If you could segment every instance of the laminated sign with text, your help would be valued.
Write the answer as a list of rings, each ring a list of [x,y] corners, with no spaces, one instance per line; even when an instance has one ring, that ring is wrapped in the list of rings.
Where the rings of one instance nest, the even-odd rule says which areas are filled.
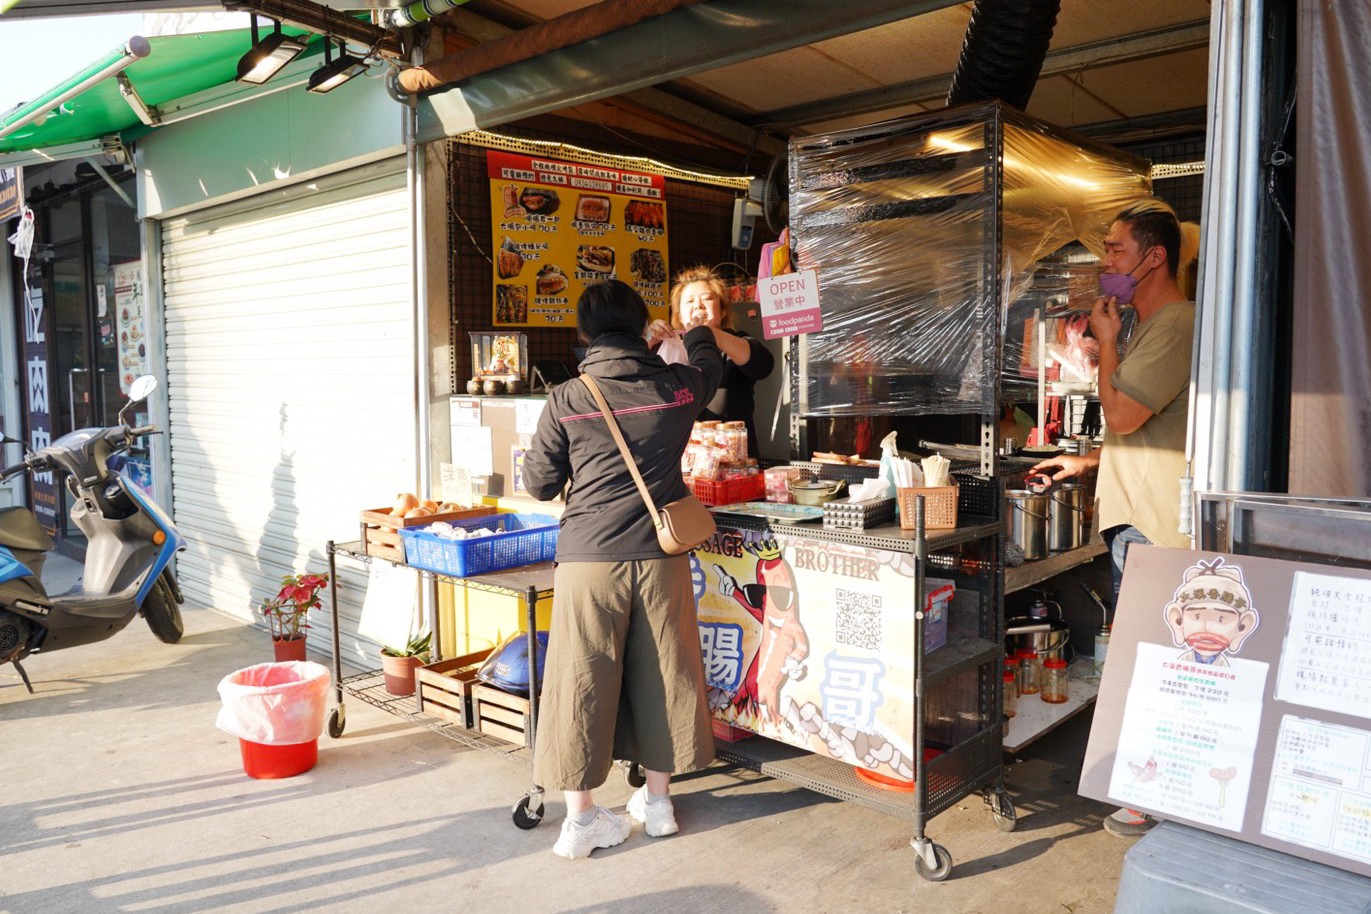
[[[1371,876],[1371,667],[1371,572],[1242,556],[1134,546],[1130,552],[1081,781],[1082,794]]]
[[[665,182],[661,176],[606,166],[561,161],[489,150],[487,158],[491,190],[494,260],[494,325],[575,327],[575,303],[585,286],[614,277],[630,283],[644,299],[653,318],[666,318],[668,282]]]
[[[722,527],[691,556],[707,685],[713,719],[901,780],[913,779],[913,621],[907,608],[914,592],[913,555]]]

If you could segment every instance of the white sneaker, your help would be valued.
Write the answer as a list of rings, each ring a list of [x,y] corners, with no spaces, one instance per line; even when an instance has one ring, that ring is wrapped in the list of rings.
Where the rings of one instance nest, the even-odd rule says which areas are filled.
[[[649,801],[647,787],[643,786],[636,791],[628,802],[626,811],[634,820],[645,824],[646,834],[651,837],[660,837],[675,834],[679,829],[674,816],[674,808],[670,797]]]
[[[596,807],[598,813],[589,825],[579,826],[569,817],[564,820],[559,838],[552,850],[558,855],[570,859],[578,859],[588,856],[595,848],[608,848],[622,843],[630,835],[631,823],[626,817],[617,815],[602,807]]]

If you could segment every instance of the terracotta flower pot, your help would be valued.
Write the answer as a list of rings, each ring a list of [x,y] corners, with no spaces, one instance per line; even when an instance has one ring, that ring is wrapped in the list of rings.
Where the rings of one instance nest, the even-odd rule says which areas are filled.
[[[276,662],[295,661],[306,661],[306,639],[302,637],[288,640],[276,638],[272,640]]]
[[[382,652],[381,657],[385,689],[390,694],[397,696],[408,696],[415,693],[415,670],[423,664],[421,658],[414,656],[396,657]]]

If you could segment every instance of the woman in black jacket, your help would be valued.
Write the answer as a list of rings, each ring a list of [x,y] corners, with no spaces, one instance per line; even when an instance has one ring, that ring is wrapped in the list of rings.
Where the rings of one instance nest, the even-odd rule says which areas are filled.
[[[530,495],[546,501],[571,483],[557,546],[553,614],[540,707],[534,764],[538,784],[565,792],[568,814],[553,852],[572,859],[623,842],[632,827],[629,819],[594,805],[591,792],[607,778],[614,758],[633,759],[646,769],[646,783],[630,800],[627,811],[654,838],[677,831],[668,785],[672,773],[701,769],[713,759],[713,740],[706,699],[689,555],[668,556],[660,549],[652,520],[593,397],[581,381],[563,383],[551,393],[524,461],[523,478]],[[655,503],[661,506],[687,496],[679,465],[700,406],[714,395],[724,369],[714,329],[694,326],[684,335],[689,364],[667,365],[650,351],[644,339],[649,314],[640,296],[627,284],[613,280],[587,287],[577,304],[578,331],[589,348],[579,369],[595,379],[613,413]]]

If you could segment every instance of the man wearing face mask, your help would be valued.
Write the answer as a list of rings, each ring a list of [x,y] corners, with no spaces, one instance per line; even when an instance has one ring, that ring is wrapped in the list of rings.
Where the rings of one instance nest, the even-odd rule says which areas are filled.
[[[1063,455],[1039,462],[1033,469],[1053,470],[1053,479],[1064,480],[1098,469],[1094,517],[1096,530],[1111,550],[1116,603],[1128,547],[1134,543],[1189,548],[1189,538],[1179,532],[1180,479],[1185,473],[1184,459],[1195,306],[1179,288],[1178,267],[1191,261],[1198,249],[1198,226],[1180,223],[1169,206],[1157,198],[1146,198],[1118,214],[1106,235],[1100,298],[1095,303],[1088,322],[1100,348],[1098,394],[1107,429],[1102,446],[1085,456]],[[1108,832],[1129,837],[1145,833],[1155,822],[1150,818],[1122,808],[1104,821]],[[1120,356],[1121,306],[1131,304],[1137,317],[1124,354]]]

